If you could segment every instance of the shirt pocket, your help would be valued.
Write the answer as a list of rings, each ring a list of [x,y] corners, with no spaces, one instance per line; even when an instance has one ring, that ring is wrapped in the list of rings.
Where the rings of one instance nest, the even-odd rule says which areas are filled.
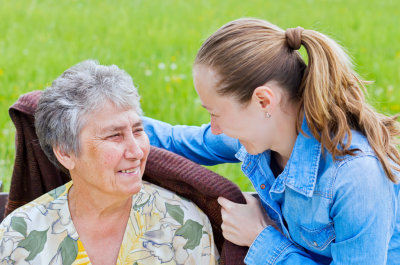
[[[310,229],[303,226],[300,226],[300,233],[301,237],[308,246],[312,249],[318,250],[321,251],[325,249],[336,237],[333,225],[332,223],[328,223],[330,224],[314,229]]]

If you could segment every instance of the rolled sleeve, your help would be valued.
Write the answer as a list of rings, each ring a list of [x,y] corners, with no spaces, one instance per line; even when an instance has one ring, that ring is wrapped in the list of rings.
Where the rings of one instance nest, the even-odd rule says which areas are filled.
[[[272,226],[268,226],[259,234],[253,243],[250,247],[245,259],[245,264],[316,264],[307,253],[303,250],[294,245],[289,239],[284,236],[274,228]]]

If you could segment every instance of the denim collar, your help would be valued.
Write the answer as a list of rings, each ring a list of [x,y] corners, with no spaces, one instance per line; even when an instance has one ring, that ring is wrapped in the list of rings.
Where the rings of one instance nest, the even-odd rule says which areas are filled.
[[[299,193],[310,198],[313,194],[317,178],[318,171],[321,153],[321,145],[312,135],[308,126],[305,117],[302,124],[302,129],[303,133],[299,133],[297,138],[291,155],[288,162],[283,171],[276,179],[269,192],[280,193],[284,191],[286,186]],[[236,157],[245,164],[252,160],[255,160],[260,155],[250,155],[245,149],[243,145],[236,154]],[[261,154],[266,156],[266,161],[270,162],[270,149]]]
[[[305,118],[303,118],[302,129],[303,133],[300,132],[296,140],[292,153],[284,170],[278,178],[284,178],[287,180],[282,183],[299,193],[310,198],[313,194],[317,178],[317,177],[321,154],[321,143],[316,140],[312,135]],[[283,189],[277,185],[278,190]],[[275,185],[274,184],[271,190],[272,192]]]
[[[243,145],[242,144],[238,151],[235,155],[236,158],[242,162],[245,160],[246,156],[250,156],[250,154],[248,153]]]

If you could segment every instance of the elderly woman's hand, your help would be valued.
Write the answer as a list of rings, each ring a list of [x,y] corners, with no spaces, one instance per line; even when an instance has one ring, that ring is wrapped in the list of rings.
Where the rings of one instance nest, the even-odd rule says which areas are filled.
[[[241,204],[235,203],[225,198],[221,197],[218,198],[218,203],[222,206],[221,213],[223,222],[221,226],[224,238],[235,244],[242,246],[250,246],[262,230],[269,225],[276,227],[276,224],[270,219],[261,205],[258,199],[249,194],[243,193],[246,200],[247,204]]]

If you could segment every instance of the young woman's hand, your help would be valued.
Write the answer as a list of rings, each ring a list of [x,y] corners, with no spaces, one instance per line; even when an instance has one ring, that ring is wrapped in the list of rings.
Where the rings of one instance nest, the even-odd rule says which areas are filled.
[[[269,225],[276,227],[275,223],[270,219],[261,205],[258,199],[249,194],[243,193],[246,200],[247,204],[241,204],[235,203],[225,198],[221,197],[218,198],[218,202],[221,206],[222,223],[221,227],[223,232],[223,236],[228,240],[237,245],[249,247],[263,229]]]

